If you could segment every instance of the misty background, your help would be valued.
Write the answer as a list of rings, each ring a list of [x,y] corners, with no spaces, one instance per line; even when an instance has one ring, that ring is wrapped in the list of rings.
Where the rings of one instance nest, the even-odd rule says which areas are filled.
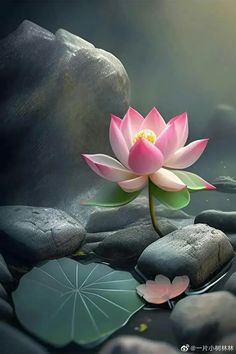
[[[56,29],[63,28],[87,40],[96,46],[112,53],[120,59],[127,71],[131,82],[131,105],[145,115],[155,105],[167,120],[184,111],[188,111],[191,139],[210,138],[209,146],[198,163],[193,166],[190,170],[213,182],[215,177],[222,175],[236,176],[235,160],[236,142],[236,48],[235,44],[236,32],[236,0],[119,0],[35,1],[31,0],[19,1],[2,1],[0,7],[0,38],[4,37],[15,29],[23,20],[27,19],[55,33]],[[187,210],[194,213],[207,208],[216,208],[224,210],[234,210],[236,198],[232,195],[215,192],[202,192],[193,195],[193,201]]]

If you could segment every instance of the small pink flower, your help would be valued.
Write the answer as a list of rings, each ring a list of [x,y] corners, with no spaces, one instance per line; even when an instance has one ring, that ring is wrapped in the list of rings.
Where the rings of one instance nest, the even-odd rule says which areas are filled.
[[[122,189],[126,192],[133,192],[141,190],[146,184],[149,178],[157,186],[163,190],[173,192],[180,191],[188,187],[187,181],[190,179],[197,185],[201,185],[204,189],[215,189],[215,187],[197,175],[187,172],[179,171],[175,169],[184,169],[196,162],[203,152],[208,142],[208,139],[197,140],[185,146],[188,136],[188,122],[187,113],[183,113],[173,118],[166,124],[164,120],[156,108],[152,109],[144,119],[134,108],[129,108],[123,120],[113,115],[111,116],[110,131],[110,143],[117,160],[111,157],[103,154],[85,154],[83,155],[90,168],[100,176],[110,181],[117,182]]]
[[[190,282],[188,276],[177,276],[173,279],[172,284],[166,276],[162,275],[157,275],[154,281],[149,280],[144,284],[139,285],[136,289],[138,294],[142,297],[148,302],[154,304],[161,304],[166,302],[171,299],[176,297],[183,293],[188,287]]]

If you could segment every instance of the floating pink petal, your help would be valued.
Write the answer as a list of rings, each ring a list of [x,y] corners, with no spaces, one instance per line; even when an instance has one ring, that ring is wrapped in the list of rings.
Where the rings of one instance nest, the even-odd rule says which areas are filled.
[[[139,285],[136,289],[139,296],[143,297],[147,302],[155,304],[161,304],[173,298],[178,296],[184,292],[188,288],[189,284],[189,276],[176,276],[171,284],[170,280],[166,276],[162,275],[157,275],[154,281],[149,280],[144,284]]]

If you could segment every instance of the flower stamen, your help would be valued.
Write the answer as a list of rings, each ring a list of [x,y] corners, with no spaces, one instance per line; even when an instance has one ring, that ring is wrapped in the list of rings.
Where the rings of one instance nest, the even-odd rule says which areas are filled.
[[[157,139],[156,135],[152,130],[148,129],[145,129],[141,130],[137,133],[136,134],[133,138],[133,144],[134,144],[139,140],[142,138],[144,138],[150,142],[150,143],[155,144],[155,143]]]

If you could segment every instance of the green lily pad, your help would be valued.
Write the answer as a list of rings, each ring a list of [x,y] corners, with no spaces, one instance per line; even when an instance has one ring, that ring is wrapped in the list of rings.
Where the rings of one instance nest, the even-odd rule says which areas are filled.
[[[83,264],[69,258],[63,258],[58,260],[52,260],[41,266],[33,268],[30,272],[24,275],[21,279],[18,287],[13,294],[13,299],[17,316],[22,325],[29,331],[41,339],[53,345],[60,347],[72,342],[85,346],[93,346],[104,340],[115,331],[125,324],[131,316],[143,306],[143,303],[138,296],[136,292],[136,287],[138,283],[129,272],[115,270],[105,264],[95,263]]]
[[[199,176],[193,173],[184,171],[176,170],[172,170],[173,173],[183,181],[183,183],[187,185],[187,188],[191,191],[195,191],[208,189],[206,187],[206,181]]]
[[[106,183],[98,192],[94,199],[88,200],[84,200],[80,202],[83,205],[91,206],[112,207],[118,207],[127,204],[135,199],[140,193],[140,191],[128,193],[124,191],[120,188],[118,184],[114,183]]]
[[[190,194],[187,188],[181,191],[175,192],[168,192],[163,190],[159,188],[150,181],[149,182],[149,186],[151,194],[157,199],[159,200],[159,202],[170,208],[175,209],[180,209],[185,207],[189,204],[190,200]]]

